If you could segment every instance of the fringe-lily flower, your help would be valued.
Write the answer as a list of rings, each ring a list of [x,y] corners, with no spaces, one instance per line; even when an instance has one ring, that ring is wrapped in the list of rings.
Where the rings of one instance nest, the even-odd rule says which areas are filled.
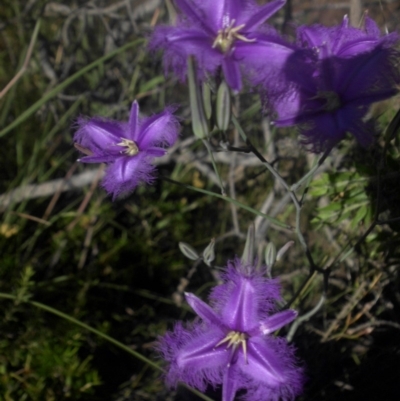
[[[213,75],[221,68],[229,87],[235,91],[240,91],[242,84],[240,65],[244,66],[248,70],[256,71],[263,64],[264,73],[272,69],[280,68],[292,51],[292,47],[286,44],[271,27],[263,27],[262,24],[285,4],[285,0],[276,0],[259,7],[254,0],[174,0],[180,12],[176,26],[171,27],[165,26],[157,27],[149,44],[152,49],[164,49],[164,64],[167,70],[171,70],[182,79],[186,76],[187,57],[193,55],[197,60],[200,76],[206,73]]]
[[[74,140],[78,148],[87,155],[78,160],[85,163],[104,163],[108,165],[102,185],[108,193],[112,194],[114,200],[119,194],[133,190],[138,184],[143,183],[149,184],[153,181],[155,168],[152,163],[154,158],[162,156],[166,153],[165,147],[173,145],[177,138],[179,127],[177,118],[172,113],[174,109],[168,108],[159,114],[146,118],[139,118],[139,107],[136,100],[132,105],[128,122],[106,120],[96,117],[88,120],[84,119],[78,120],[78,130],[74,136]]]
[[[180,323],[176,325],[173,332],[169,332],[161,338],[159,348],[164,358],[169,364],[166,380],[169,385],[174,386],[179,380],[204,391],[209,383],[213,386],[222,385],[222,401],[233,401],[238,391],[246,390],[243,399],[248,401],[291,400],[301,392],[303,382],[302,369],[297,366],[292,347],[287,344],[285,339],[270,335],[275,331],[295,319],[297,313],[293,310],[287,310],[275,313],[275,301],[280,299],[279,287],[276,281],[268,279],[263,276],[264,271],[257,271],[254,266],[244,265],[238,259],[230,263],[222,277],[223,283],[212,290],[210,297],[211,307],[194,295],[187,293],[186,300],[199,317],[188,329]]]
[[[304,48],[313,51],[314,55],[310,58],[294,53],[290,56],[284,69],[285,81],[276,85],[281,88],[270,90],[274,83],[266,81],[264,83],[270,95],[267,101],[275,113],[275,124],[279,126],[289,126],[297,124],[303,137],[303,142],[311,145],[313,150],[318,152],[329,148],[344,138],[347,132],[355,136],[361,145],[366,146],[372,142],[375,131],[374,122],[364,120],[370,105],[374,102],[389,98],[397,93],[400,81],[399,52],[395,45],[400,36],[395,33],[382,35],[374,21],[366,16],[364,29],[350,27],[346,16],[341,25],[329,28],[317,25],[309,27],[300,27],[298,31],[298,43]]]

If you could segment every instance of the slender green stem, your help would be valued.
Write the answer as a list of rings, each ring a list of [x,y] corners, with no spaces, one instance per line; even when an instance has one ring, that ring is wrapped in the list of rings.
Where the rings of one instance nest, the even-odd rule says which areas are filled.
[[[244,142],[247,142],[248,139],[247,136],[239,123],[236,117],[232,114],[232,122],[234,123],[235,127],[238,131],[241,137]]]
[[[258,216],[260,216],[268,220],[272,223],[280,227],[288,229],[292,229],[292,227],[259,211],[236,200],[228,196],[224,196],[207,190],[202,189],[186,184],[173,180],[167,177],[163,177],[164,180],[191,190],[221,199],[225,201],[233,204],[237,206]]]
[[[316,267],[311,257],[307,244],[303,235],[300,229],[300,225],[301,205],[295,193],[289,186],[283,178],[278,172],[264,157],[253,145],[241,127],[237,119],[233,115],[232,119],[234,124],[241,136],[244,141],[249,145],[251,150],[261,162],[281,184],[284,188],[289,194],[291,198],[296,209],[296,228],[295,228],[297,236],[308,258],[313,270]]]
[[[295,333],[300,325],[304,322],[308,320],[313,316],[321,309],[324,304],[326,300],[326,295],[324,291],[321,296],[319,301],[315,307],[311,310],[305,314],[299,317],[295,320],[291,326],[286,338],[288,342],[291,342]]]
[[[207,139],[203,139],[203,142],[208,152],[211,159],[212,164],[214,169],[214,171],[219,181],[220,186],[221,190],[221,194],[222,196],[226,196],[227,195],[224,188],[223,184],[222,179],[218,171],[217,167],[213,154],[212,150],[209,143]]]
[[[200,398],[206,401],[214,401],[214,400],[205,395],[199,391],[191,387],[184,383],[180,383],[180,385],[188,389],[194,394],[198,396]]]
[[[317,170],[324,162],[329,155],[332,148],[328,148],[321,157],[315,165],[311,168],[309,172],[302,177],[299,181],[292,185],[290,189],[294,192],[295,191],[305,182],[308,181],[308,185],[310,181],[311,181]]]
[[[111,58],[131,48],[139,45],[144,43],[144,39],[138,39],[134,41],[126,44],[89,64],[65,80],[50,91],[41,98],[21,114],[10,124],[2,130],[0,132],[0,138],[2,137],[19,125],[27,119],[48,101],[55,96],[60,92],[71,84],[77,79],[84,74]]]

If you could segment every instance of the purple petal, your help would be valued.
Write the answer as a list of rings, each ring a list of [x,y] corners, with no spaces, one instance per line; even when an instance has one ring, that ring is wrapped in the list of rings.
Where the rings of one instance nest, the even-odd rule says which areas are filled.
[[[344,99],[348,101],[367,96],[383,94],[378,100],[382,100],[388,91],[388,98],[397,90],[396,86],[399,82],[399,73],[393,63],[392,52],[388,49],[378,47],[372,52],[354,57],[343,66],[343,71],[341,75],[342,79],[338,84],[338,91],[344,92]]]
[[[365,122],[360,119],[358,120],[353,120],[349,128],[349,132],[354,136],[361,146],[366,147],[370,146],[374,141],[374,136],[376,133],[376,129],[374,123],[370,120]]]
[[[167,375],[167,383],[171,386],[176,386],[178,381],[182,381],[203,391],[204,391],[208,384],[216,385],[222,383],[222,369],[226,366],[229,353],[222,349],[218,350],[214,350],[215,342],[224,337],[223,334],[214,330],[210,330],[204,331],[204,327],[197,325],[192,325],[190,330],[184,329],[181,323],[177,323],[174,328],[173,332],[167,332],[164,336],[159,339],[158,348],[165,360],[170,364]],[[211,361],[207,361],[207,358],[197,358],[196,353],[197,349],[202,356],[202,350],[211,354]],[[191,351],[194,357],[193,364],[190,355]],[[204,347],[206,343],[210,343],[209,347]]]
[[[165,149],[158,147],[151,147],[147,148],[146,151],[145,151],[147,155],[155,157],[160,157],[164,156],[167,152]]]
[[[376,48],[377,44],[376,40],[375,39],[371,39],[369,40],[364,40],[360,41],[360,40],[353,42],[348,43],[344,46],[342,48],[338,53],[341,57],[352,56],[362,53],[368,52]]]
[[[136,142],[137,140],[138,133],[139,111],[139,107],[137,101],[135,100],[132,105],[130,114],[128,128],[129,126],[129,137],[126,139],[130,139]]]
[[[213,36],[216,34],[214,27],[208,23],[208,15],[204,15],[192,1],[188,0],[175,0],[177,6],[183,13],[185,15],[195,23],[200,25],[204,31],[206,31],[208,35]]]
[[[107,171],[107,176],[111,179],[121,184],[122,185],[130,181],[135,182],[134,186],[138,180],[137,175],[137,171],[140,165],[140,161],[139,157],[128,157],[120,156],[114,163]]]
[[[219,30],[229,26],[232,20],[236,20],[236,25],[242,24],[241,19],[246,10],[245,3],[247,3],[242,0],[202,0],[199,5],[203,11],[205,18],[209,21],[209,25],[214,31],[214,36],[216,36]]]
[[[171,28],[166,32],[170,31],[165,38],[169,45],[184,46],[181,50],[185,52],[185,54],[192,54],[196,55],[196,51],[200,48],[205,47],[210,48],[212,47],[213,37],[208,36],[204,32],[200,30],[195,27],[191,28],[181,28]]]
[[[141,183],[151,184],[154,178],[154,167],[147,159],[146,154],[140,151],[138,155],[132,156],[121,156],[116,159],[114,163],[107,168],[102,184],[108,193],[112,194],[114,199],[121,193],[131,191],[138,185]]]
[[[294,56],[295,52],[294,46],[287,44],[273,36],[257,34],[251,36],[257,40],[254,42],[236,42],[235,46],[234,55],[235,59],[241,62],[245,68],[247,75],[250,75],[250,80],[256,85],[262,83],[266,84],[283,74],[283,67],[287,68],[291,65],[288,62],[290,58]]]
[[[226,10],[227,0],[221,0],[217,1],[213,0],[202,0],[199,5],[202,9],[204,13],[205,17],[209,22],[208,23],[213,32],[212,31],[212,36],[216,36],[218,31],[223,28],[223,21],[226,14]],[[199,1],[195,0],[193,1]]]
[[[233,375],[234,367],[232,366],[228,366],[225,370],[223,378],[222,399],[222,401],[234,401],[235,395],[238,389],[239,389],[238,385],[238,381],[236,379]]]
[[[271,96],[267,99],[271,102],[269,108],[273,110],[277,115],[273,120],[275,125],[279,127],[290,126],[294,125],[298,123],[299,115],[302,109],[303,105],[302,101],[303,99],[302,93],[299,91],[293,90],[289,90],[284,94],[278,93]]]
[[[302,26],[298,28],[297,33],[298,40],[304,45],[306,44],[311,48],[315,47],[316,48],[320,46],[324,41],[324,33],[326,32],[325,28],[320,28],[322,27],[318,26]]]
[[[225,78],[228,85],[233,91],[238,92],[241,90],[242,86],[241,76],[240,71],[239,64],[236,62],[230,57],[225,57],[222,63],[222,67]]]
[[[211,324],[222,328],[223,326],[221,322],[221,317],[217,316],[211,307],[193,294],[189,293],[185,293],[186,300],[188,303],[199,317]]]
[[[257,13],[254,13],[251,18],[247,21],[245,25],[244,30],[249,31],[247,30],[255,29],[281,8],[286,4],[286,0],[275,0],[263,6],[258,8]]]
[[[288,345],[285,339],[277,337],[264,342],[260,339],[258,350],[262,358],[267,356],[266,352],[269,352],[268,363],[271,363],[271,359],[275,361],[276,366],[275,368],[282,378],[282,382],[276,379],[270,380],[271,376],[266,375],[264,376],[255,368],[251,368],[250,363],[253,361],[249,358],[248,365],[240,366],[244,379],[250,379],[243,374],[248,366],[250,375],[254,379],[249,383],[255,383],[252,385],[247,385],[246,401],[258,401],[266,399],[273,400],[292,401],[301,393],[304,381],[303,373],[301,368],[296,366],[296,361],[294,355],[294,348]],[[268,394],[268,398],[265,398],[265,394]],[[260,374],[260,376],[255,376],[254,374]]]
[[[139,172],[143,163],[146,163],[145,159],[140,157],[138,155],[134,156],[122,156],[117,158],[114,163],[107,171],[107,176],[112,176],[115,181],[120,183],[124,183],[130,181],[139,181],[137,172]]]
[[[269,317],[263,321],[260,325],[261,332],[265,335],[271,334],[277,330],[293,321],[297,317],[298,313],[294,310],[284,310],[286,311],[279,312]]]
[[[314,152],[320,152],[324,150],[328,147],[333,146],[345,137],[346,130],[345,123],[340,111],[333,113],[328,113],[328,112],[316,114],[304,122],[304,125],[300,126],[300,131],[303,136],[302,142],[305,144],[310,144]]]
[[[372,121],[363,122],[363,118],[369,108],[364,107],[356,106],[352,104],[348,104],[340,110],[338,114],[341,127],[355,136],[357,140],[361,145],[365,147],[369,145],[373,142],[373,137],[375,133],[375,128]]]
[[[172,111],[175,109],[167,108],[163,112],[148,118],[144,119],[140,126],[139,133],[137,137],[137,143],[140,150],[146,150],[151,147],[158,146],[171,146],[176,140],[178,136],[179,124],[177,119],[173,116]]]
[[[243,333],[247,332],[258,324],[257,320],[259,295],[256,288],[254,287],[252,279],[247,277],[240,277],[239,279],[229,285],[227,285],[225,289],[229,291],[228,296],[224,301],[225,304],[221,312],[223,324],[231,329],[229,330],[239,331]]]
[[[87,163],[110,163],[114,162],[116,158],[115,155],[105,154],[99,154],[97,155],[85,156],[77,160],[80,162]]]
[[[216,70],[221,64],[223,56],[220,51],[212,47],[214,37],[209,37],[202,31],[195,28],[179,28],[159,27],[154,33],[150,44],[150,48],[155,49],[164,49],[164,54],[163,61],[166,72],[172,71],[182,80],[186,79],[187,63],[187,56],[194,55],[198,64],[199,72],[199,79],[204,77],[204,71],[214,74]]]
[[[370,93],[366,92],[358,94],[358,97],[355,93],[356,98],[352,99],[348,96],[348,101],[349,105],[354,106],[358,106],[363,109],[364,109],[376,102],[387,99],[398,94],[399,90],[397,87],[387,88],[383,87],[380,90],[378,86],[377,88],[369,88],[371,89]],[[375,89],[378,91],[375,93],[371,92]],[[367,111],[363,112],[364,117]]]
[[[230,357],[230,354],[225,347],[220,347],[216,348],[216,344],[222,339],[224,338],[224,332],[214,328],[208,330],[189,341],[179,352],[176,358],[177,364],[180,369],[188,370],[193,369],[198,371],[210,368],[215,368],[227,365]]]
[[[239,25],[243,22],[240,21],[241,14],[245,14],[244,0],[222,0],[218,1],[212,0],[210,1],[214,3],[221,3],[218,7],[220,11],[220,16],[219,14],[220,22],[220,29],[229,26],[232,20],[237,21],[235,25]]]
[[[221,317],[222,323],[231,330],[243,332],[247,332],[255,327],[259,327],[259,321],[269,315],[275,308],[275,302],[280,299],[279,286],[275,280],[267,280],[262,275],[262,271],[255,270],[254,266],[248,265],[243,265],[238,258],[233,261],[228,263],[228,269],[220,275],[224,283],[214,288],[210,294],[210,298],[213,303],[213,307]]]
[[[365,30],[368,35],[376,38],[377,40],[381,35],[381,33],[378,26],[371,18],[367,16],[365,19],[364,26]]]
[[[120,138],[124,136],[124,128],[123,124],[113,121],[108,121],[97,118],[93,118],[88,121],[82,119],[78,121],[79,128],[74,137],[74,141],[96,153],[99,151],[105,150],[110,146],[116,143],[120,142]]]
[[[278,386],[285,381],[285,374],[284,369],[278,357],[267,345],[256,338],[252,337],[247,341],[247,356],[248,364],[244,363],[240,365],[241,371],[257,381],[263,382],[267,383],[270,387]]]

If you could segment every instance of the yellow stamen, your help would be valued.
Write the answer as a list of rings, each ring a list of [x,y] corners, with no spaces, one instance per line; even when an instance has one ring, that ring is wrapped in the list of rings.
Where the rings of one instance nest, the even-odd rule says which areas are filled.
[[[224,28],[219,30],[216,38],[213,43],[212,48],[218,47],[223,53],[227,53],[231,48],[235,40],[240,40],[246,42],[253,42],[257,39],[249,39],[242,35],[237,32],[244,28],[245,24],[242,24],[238,26],[234,27],[235,22],[234,18],[228,26]]]
[[[242,347],[246,365],[248,363],[247,354],[247,337],[245,333],[238,332],[234,331],[230,331],[219,343],[217,343],[215,347],[217,347],[227,342],[228,342],[227,347],[228,348],[233,347],[231,348],[235,351],[238,347],[240,344]]]
[[[129,156],[134,156],[138,154],[139,153],[139,149],[136,143],[132,140],[127,139],[125,138],[121,138],[121,142],[116,144],[118,146],[124,147],[127,148],[123,150],[119,153],[125,154]]]

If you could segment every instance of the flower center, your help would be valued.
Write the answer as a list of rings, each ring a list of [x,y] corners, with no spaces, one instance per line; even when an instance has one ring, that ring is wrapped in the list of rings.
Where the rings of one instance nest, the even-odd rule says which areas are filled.
[[[125,138],[121,138],[121,142],[116,144],[118,146],[124,147],[126,149],[121,150],[121,152],[119,153],[124,154],[130,156],[134,156],[138,154],[139,153],[139,149],[136,143],[132,140],[127,139]]]
[[[234,19],[224,28],[219,30],[216,38],[213,43],[212,48],[220,48],[221,52],[225,54],[231,49],[233,44],[236,40],[240,40],[246,42],[253,42],[257,39],[249,39],[239,33],[240,30],[244,28],[245,24],[234,27],[235,21]]]
[[[226,346],[228,350],[231,346],[232,348],[233,354],[241,344],[243,352],[246,364],[247,364],[247,335],[244,333],[239,332],[235,331],[231,331],[215,346],[217,347],[225,343],[229,343]]]
[[[340,108],[341,104],[339,96],[336,92],[328,91],[319,91],[317,94],[316,98],[319,99],[323,99],[327,101],[323,107],[324,110],[329,111],[333,111],[339,108]]]

